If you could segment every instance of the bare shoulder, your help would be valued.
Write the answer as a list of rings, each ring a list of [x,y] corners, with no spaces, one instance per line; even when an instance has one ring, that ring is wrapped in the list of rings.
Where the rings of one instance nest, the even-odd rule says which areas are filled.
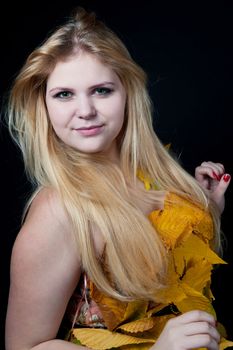
[[[73,237],[69,220],[57,194],[51,190],[43,189],[37,195],[32,202],[25,221],[17,237],[13,247],[11,262],[11,281],[6,326],[6,340],[7,344],[10,349],[17,345],[17,348],[26,348],[55,337],[62,319],[68,302],[78,282],[81,271],[81,267],[79,255]],[[12,331],[17,328],[17,335]]]
[[[44,262],[56,257],[56,253],[61,259],[61,255],[67,254],[67,258],[73,258],[76,266],[79,258],[77,248],[73,239],[72,230],[69,220],[59,197],[53,189],[42,189],[36,196],[32,202],[25,221],[16,239],[13,249],[12,257],[16,259],[30,259],[30,256],[34,261],[36,257],[43,258]]]
[[[33,222],[34,225],[38,220],[40,224],[46,223],[52,223],[56,225],[56,227],[61,226],[59,227],[64,229],[68,227],[68,218],[66,213],[64,209],[60,198],[56,191],[52,189],[48,188],[42,188],[37,194],[32,201],[27,214],[25,222],[26,226],[27,225]],[[40,220],[42,216],[43,220]]]

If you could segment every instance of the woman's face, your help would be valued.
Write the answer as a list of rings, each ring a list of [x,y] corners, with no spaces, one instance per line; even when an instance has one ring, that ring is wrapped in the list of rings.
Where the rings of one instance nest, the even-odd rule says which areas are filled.
[[[46,93],[46,101],[49,117],[55,132],[60,139],[65,143],[84,153],[89,153],[104,152],[106,156],[112,159],[118,158],[116,139],[123,126],[126,100],[126,92],[120,80],[113,70],[99,61],[95,56],[82,52],[77,55],[69,57],[67,60],[58,62],[48,78]]]

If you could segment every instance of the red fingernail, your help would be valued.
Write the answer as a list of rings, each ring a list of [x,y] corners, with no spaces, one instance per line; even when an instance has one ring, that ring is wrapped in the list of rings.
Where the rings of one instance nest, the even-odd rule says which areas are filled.
[[[223,177],[223,179],[226,183],[227,182],[230,180],[231,176],[229,174],[225,174]]]
[[[215,179],[219,181],[220,181],[221,177],[219,176],[213,171],[212,173]]]

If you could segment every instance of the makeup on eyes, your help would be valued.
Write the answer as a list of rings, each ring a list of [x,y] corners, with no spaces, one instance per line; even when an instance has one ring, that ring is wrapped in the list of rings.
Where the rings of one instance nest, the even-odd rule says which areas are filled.
[[[97,84],[95,84],[89,87],[88,90],[91,91],[92,91],[99,88],[106,89],[110,89],[111,91],[113,86],[114,88],[115,84],[114,82],[104,81],[104,82]],[[53,95],[53,94],[57,92],[61,92],[66,91],[73,92],[76,90],[68,86],[59,86],[57,87],[51,88],[48,92]],[[110,86],[112,87],[109,87]]]

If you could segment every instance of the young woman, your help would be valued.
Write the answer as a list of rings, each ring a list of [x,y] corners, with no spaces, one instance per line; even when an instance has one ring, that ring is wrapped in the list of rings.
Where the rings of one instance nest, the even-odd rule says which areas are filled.
[[[42,45],[32,52],[14,83],[9,102],[8,115],[11,134],[22,150],[27,171],[36,188],[26,208],[23,224],[13,247],[11,267],[11,283],[6,324],[6,350],[13,350],[70,350],[84,347],[100,350],[113,348],[167,350],[207,349],[214,350],[232,345],[217,330],[210,286],[212,266],[224,262],[217,254],[220,248],[220,215],[224,208],[224,194],[230,182],[230,175],[226,173],[221,163],[203,162],[196,170],[196,179],[189,175],[173,158],[155,135],[152,125],[151,104],[146,88],[146,76],[142,69],[135,63],[119,38],[91,13],[79,8],[72,18],[52,34]]]

